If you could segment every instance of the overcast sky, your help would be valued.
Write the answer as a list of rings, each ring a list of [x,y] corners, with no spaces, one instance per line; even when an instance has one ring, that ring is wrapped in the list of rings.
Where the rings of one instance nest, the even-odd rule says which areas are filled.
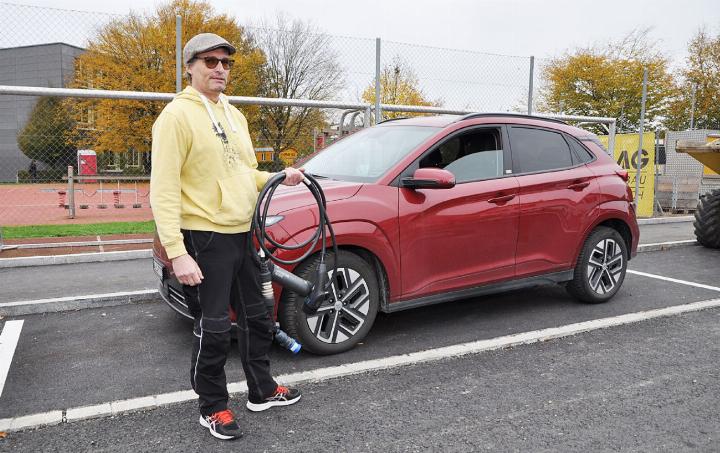
[[[480,111],[505,111],[522,110],[527,107],[531,55],[536,57],[533,75],[533,94],[536,101],[544,85],[543,70],[551,58],[580,47],[601,46],[612,40],[619,40],[635,29],[651,28],[650,36],[677,69],[683,65],[689,40],[704,26],[713,35],[720,34],[720,0],[466,0],[367,0],[359,2],[312,0],[209,0],[217,11],[235,16],[239,23],[247,25],[259,24],[263,19],[272,20],[278,12],[313,23],[318,29],[331,35],[351,38],[330,38],[326,48],[336,56],[344,78],[343,89],[335,95],[337,100],[359,102],[365,89],[373,83],[375,68],[375,37],[382,38],[382,66],[386,67],[398,60],[416,76],[424,98],[447,108]],[[127,15],[131,7],[137,12],[152,12],[160,2],[156,0],[117,0],[110,2],[91,0],[17,0],[10,5],[0,0],[0,48],[56,42],[62,42],[82,47],[111,17],[107,13]],[[16,5],[38,6],[42,9]]]
[[[720,1],[716,0],[536,0],[367,0],[359,2],[316,0],[210,0],[211,4],[219,11],[235,15],[241,23],[255,22],[264,17],[271,17],[281,10],[294,17],[312,21],[329,34],[368,38],[380,37],[387,40],[432,46],[471,50],[508,55],[551,57],[577,47],[603,43],[623,36],[635,28],[653,27],[651,37],[659,41],[661,49],[678,64],[684,57],[687,43],[700,27],[705,26],[714,34],[720,32]],[[124,14],[131,9],[145,11],[162,2],[155,0],[116,0],[108,3],[95,0],[19,0],[11,3]]]

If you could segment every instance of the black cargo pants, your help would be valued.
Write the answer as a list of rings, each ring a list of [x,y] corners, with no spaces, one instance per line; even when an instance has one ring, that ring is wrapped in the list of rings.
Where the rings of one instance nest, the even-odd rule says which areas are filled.
[[[268,353],[273,339],[273,322],[262,298],[258,265],[250,254],[248,238],[249,233],[228,234],[183,229],[184,241],[187,251],[197,262],[205,279],[197,286],[184,286],[185,297],[191,313],[194,317],[194,340],[191,365],[191,385],[198,395],[201,415],[208,415],[227,408],[228,398],[226,375],[224,369],[231,343],[231,322],[228,311],[231,305],[237,316],[240,356],[248,387],[248,397],[254,401],[261,401],[274,393],[277,385],[271,375]]]

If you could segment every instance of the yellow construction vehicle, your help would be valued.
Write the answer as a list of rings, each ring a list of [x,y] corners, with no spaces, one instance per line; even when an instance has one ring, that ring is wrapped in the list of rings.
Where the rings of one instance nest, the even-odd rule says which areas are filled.
[[[696,238],[701,245],[711,248],[720,248],[720,189],[716,189],[700,197],[695,215],[694,225]],[[686,153],[706,166],[706,174],[710,172],[720,175],[720,138],[710,137],[716,139],[703,142],[684,140],[678,140],[675,151]]]

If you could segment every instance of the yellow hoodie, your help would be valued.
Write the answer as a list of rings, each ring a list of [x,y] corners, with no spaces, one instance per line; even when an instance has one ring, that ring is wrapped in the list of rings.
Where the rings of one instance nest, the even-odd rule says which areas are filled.
[[[208,100],[204,103],[199,92],[189,86],[165,107],[152,127],[152,162],[150,200],[159,238],[170,259],[186,254],[181,228],[226,233],[248,232],[258,192],[273,174],[257,170],[257,163],[244,114],[229,104],[223,95],[217,103]]]

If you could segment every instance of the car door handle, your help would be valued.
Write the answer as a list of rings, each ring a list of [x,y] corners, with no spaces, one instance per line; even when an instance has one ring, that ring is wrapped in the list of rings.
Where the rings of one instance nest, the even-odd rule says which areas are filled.
[[[493,198],[488,200],[489,203],[498,204],[502,204],[507,202],[515,198],[516,194],[509,194],[511,195],[506,195]]]
[[[590,182],[586,181],[583,182],[573,183],[566,188],[577,191],[581,191],[582,190],[590,185]]]

